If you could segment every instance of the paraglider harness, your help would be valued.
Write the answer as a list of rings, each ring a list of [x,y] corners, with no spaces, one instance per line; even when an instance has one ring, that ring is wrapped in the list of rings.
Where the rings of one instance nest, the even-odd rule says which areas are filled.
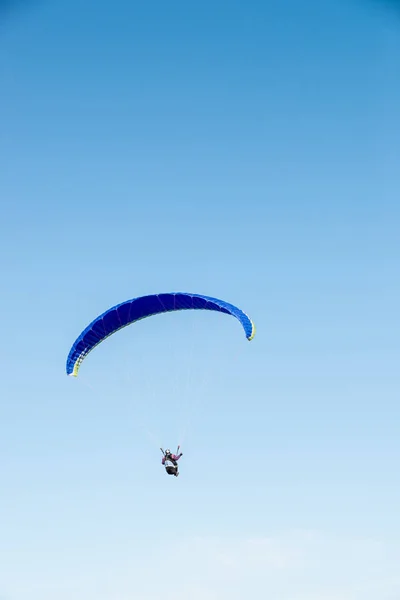
[[[164,458],[165,459],[163,464],[164,464],[166,472],[170,475],[174,475],[177,477],[179,474],[177,461],[172,457],[174,456],[170,453],[166,454],[164,450],[161,447],[160,449],[163,454]],[[177,457],[179,454],[180,447],[178,444],[178,447],[176,453]],[[167,464],[170,463],[172,464]]]

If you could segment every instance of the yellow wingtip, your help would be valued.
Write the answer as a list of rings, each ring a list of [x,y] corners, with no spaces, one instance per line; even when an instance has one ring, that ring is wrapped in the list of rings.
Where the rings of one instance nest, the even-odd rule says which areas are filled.
[[[79,360],[77,360],[74,366],[73,372],[70,374],[74,377],[77,377],[78,375],[79,368],[80,364]]]
[[[252,331],[250,337],[248,339],[249,341],[253,340],[254,336],[255,336],[256,330],[255,324],[254,324],[252,320],[251,322],[252,326]]]

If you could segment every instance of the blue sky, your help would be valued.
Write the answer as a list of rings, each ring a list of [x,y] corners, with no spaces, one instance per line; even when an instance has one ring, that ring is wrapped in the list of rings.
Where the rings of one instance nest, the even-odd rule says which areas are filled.
[[[373,2],[270,1],[186,3],[58,0],[31,3],[3,14],[0,35],[1,108],[0,247],[3,376],[0,385],[0,600],[74,600],[183,599],[237,600],[246,597],[294,600],[395,600],[400,596],[399,445],[399,190],[400,22],[394,11],[379,10]],[[147,319],[107,340],[87,358],[76,381],[65,376],[65,361],[72,342],[89,321],[115,303],[147,293],[178,290],[208,294],[237,304],[255,320],[258,334],[249,345],[235,319],[206,313],[183,313]],[[181,478],[167,478],[160,464],[159,445],[174,447],[182,442]]]

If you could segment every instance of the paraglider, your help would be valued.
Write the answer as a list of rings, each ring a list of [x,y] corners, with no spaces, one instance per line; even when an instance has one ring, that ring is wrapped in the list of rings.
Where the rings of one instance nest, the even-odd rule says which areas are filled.
[[[182,457],[183,453],[181,452],[179,453],[180,446],[178,446],[176,454],[171,453],[171,452],[168,448],[164,451],[161,447],[160,449],[163,454],[163,458],[162,458],[161,462],[165,467],[166,473],[169,475],[173,475],[177,478],[179,474],[177,461]]]
[[[249,317],[240,309],[232,304],[219,299],[203,295],[178,292],[155,294],[139,297],[123,302],[109,309],[96,318],[82,331],[73,344],[68,355],[66,363],[66,375],[77,377],[80,366],[88,354],[97,346],[114,333],[123,328],[147,317],[163,313],[186,310],[205,310],[219,312],[235,317],[241,325],[248,341],[252,340],[255,334],[255,326]],[[162,451],[163,455],[162,462],[167,474],[179,477],[178,462],[182,455],[178,448],[176,454],[171,453],[170,450]]]
[[[126,301],[111,308],[92,321],[78,337],[72,346],[67,359],[66,368],[67,375],[77,376],[80,367],[87,354],[108,337],[123,328],[142,319],[161,313],[185,310],[206,310],[219,312],[233,316],[242,324],[247,340],[252,340],[255,334],[255,326],[249,317],[237,307],[222,300],[204,295],[184,293],[163,293],[139,297]]]

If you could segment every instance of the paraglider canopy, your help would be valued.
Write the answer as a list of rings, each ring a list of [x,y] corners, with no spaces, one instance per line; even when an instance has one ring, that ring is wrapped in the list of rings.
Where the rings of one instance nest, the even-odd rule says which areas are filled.
[[[248,341],[252,340],[255,334],[255,326],[249,317],[237,307],[220,299],[202,295],[178,292],[180,293],[165,293],[143,296],[126,301],[111,308],[92,321],[78,337],[72,346],[67,359],[66,368],[67,375],[77,376],[81,363],[90,351],[108,337],[124,327],[147,317],[162,313],[193,309],[215,311],[233,316],[241,323]]]

